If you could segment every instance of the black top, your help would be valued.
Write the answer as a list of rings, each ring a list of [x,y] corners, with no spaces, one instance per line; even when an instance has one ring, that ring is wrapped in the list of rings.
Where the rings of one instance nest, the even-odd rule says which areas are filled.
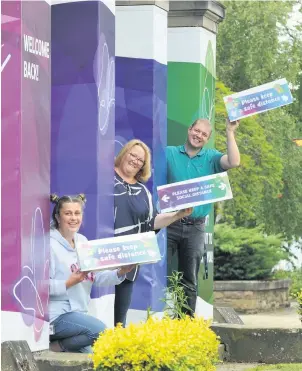
[[[140,182],[133,184],[126,183],[115,171],[114,196],[114,216],[115,220],[114,227],[115,228],[114,235],[119,236],[152,231],[154,228],[154,220],[157,213],[153,205],[151,194],[147,188]],[[134,280],[137,273],[137,269],[127,274],[127,278],[130,280]]]

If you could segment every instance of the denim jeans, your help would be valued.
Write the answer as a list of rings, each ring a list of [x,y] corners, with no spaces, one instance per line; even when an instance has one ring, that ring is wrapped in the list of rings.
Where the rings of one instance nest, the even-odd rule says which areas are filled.
[[[183,273],[182,281],[187,299],[187,303],[191,310],[183,308],[183,312],[190,315],[194,315],[196,304],[197,294],[198,274],[204,250],[204,241],[205,223],[192,225],[182,224],[179,220],[169,226],[167,229],[167,244],[168,276],[171,276],[173,268],[172,265],[172,261],[175,254],[177,254],[178,262],[178,271]]]
[[[99,336],[100,332],[104,331],[106,327],[101,321],[96,318],[81,312],[71,312],[67,313],[64,313],[52,322],[54,326],[54,334],[50,336],[50,341],[58,341],[62,351],[69,352],[91,353],[92,349],[91,346]]]
[[[115,286],[115,292],[114,315],[114,325],[115,327],[118,323],[122,323],[124,328],[126,324],[126,319],[128,310],[130,306],[134,282],[127,279],[126,279],[120,284]]]

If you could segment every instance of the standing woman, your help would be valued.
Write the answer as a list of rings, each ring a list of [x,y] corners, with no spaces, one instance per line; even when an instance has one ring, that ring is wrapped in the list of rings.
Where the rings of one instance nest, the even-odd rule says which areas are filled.
[[[81,272],[77,264],[77,257],[75,249],[78,242],[83,242],[88,241],[86,237],[78,233],[82,223],[84,205],[86,200],[84,194],[76,196],[65,196],[59,197],[55,195],[50,196],[51,201],[55,204],[52,215],[52,227],[50,233],[50,292],[49,311],[50,323],[53,328],[53,334],[50,335],[50,349],[54,351],[77,352],[89,353],[92,352],[91,346],[98,337],[100,332],[104,331],[105,325],[98,319],[87,314],[92,284],[94,283],[100,286],[109,286],[118,285],[125,279],[125,274],[131,271],[135,266],[125,266],[116,270],[109,271],[109,270],[97,273],[89,272]]]
[[[146,144],[139,140],[135,139],[125,144],[115,159],[114,209],[115,221],[115,236],[119,236],[146,232],[163,228],[178,220],[191,214],[192,208],[164,214],[157,214],[156,210],[153,205],[152,196],[144,184],[147,182],[151,175],[151,157],[150,150]],[[126,275],[126,279],[119,285],[115,287],[114,324],[121,323],[125,326],[127,313],[130,306],[133,287],[133,284],[138,274],[138,266]]]

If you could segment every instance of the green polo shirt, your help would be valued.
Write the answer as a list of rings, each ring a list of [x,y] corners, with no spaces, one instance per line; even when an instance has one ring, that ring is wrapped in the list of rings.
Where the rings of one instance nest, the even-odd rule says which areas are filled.
[[[180,146],[169,146],[166,148],[167,164],[167,177],[168,183],[178,182],[214,174],[225,171],[220,165],[220,160],[223,155],[222,153],[214,149],[208,149],[202,148],[196,156],[190,158],[186,152],[184,144]],[[211,204],[202,205],[194,207],[191,217],[196,218],[204,217],[209,214],[211,208]]]

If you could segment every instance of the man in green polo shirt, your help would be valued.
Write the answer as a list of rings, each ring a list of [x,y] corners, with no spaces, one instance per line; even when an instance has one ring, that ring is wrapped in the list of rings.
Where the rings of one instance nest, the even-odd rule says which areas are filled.
[[[235,138],[235,131],[239,125],[239,121],[233,122],[226,121],[227,154],[223,154],[215,149],[205,149],[204,147],[210,138],[212,130],[210,122],[206,119],[198,119],[189,127],[187,139],[184,145],[167,147],[166,153],[167,157],[167,171],[168,183],[172,183],[182,181],[214,174],[240,166],[240,155]],[[182,279],[189,309],[183,307],[183,312],[193,316],[196,305],[198,274],[204,250],[205,217],[209,214],[211,208],[210,204],[194,207],[191,215],[172,224],[167,229],[168,253],[168,275],[172,275],[172,261],[174,254],[178,254],[178,271],[183,273]]]

